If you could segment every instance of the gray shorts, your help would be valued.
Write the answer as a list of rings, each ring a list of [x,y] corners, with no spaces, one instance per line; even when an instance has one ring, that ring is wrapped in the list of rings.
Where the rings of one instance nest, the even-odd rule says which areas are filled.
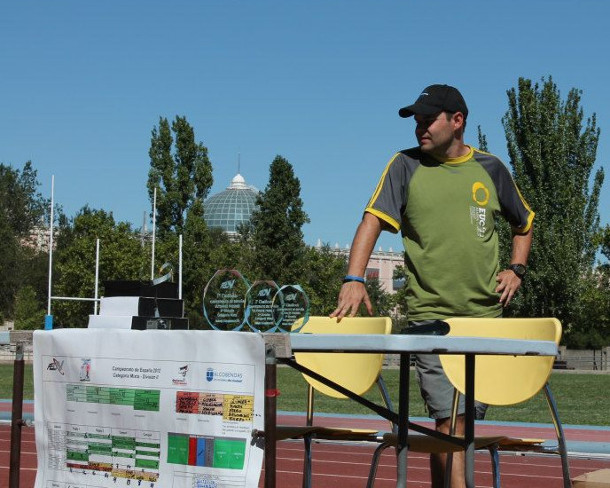
[[[429,416],[434,420],[449,418],[451,415],[454,388],[445,373],[440,362],[438,355],[426,354],[415,355],[415,364],[418,382],[420,387],[420,391],[426,407]],[[487,408],[486,404],[475,401],[475,417],[478,421],[483,419]],[[458,414],[463,414],[465,410],[464,403],[464,396],[460,395]],[[426,321],[420,321],[418,322],[410,322],[409,325],[425,325]]]
[[[442,419],[449,418],[451,415],[454,388],[444,372],[438,355],[424,354],[420,355],[415,355],[415,363],[417,376],[421,394],[424,401],[429,416],[433,419]],[[475,417],[478,421],[483,419],[487,408],[486,404],[475,401]],[[463,414],[465,410],[464,403],[464,397],[460,394],[458,414]]]

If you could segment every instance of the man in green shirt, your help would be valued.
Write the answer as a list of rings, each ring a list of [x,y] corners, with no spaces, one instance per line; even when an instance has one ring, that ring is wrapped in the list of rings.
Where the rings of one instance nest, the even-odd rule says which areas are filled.
[[[408,319],[410,324],[421,325],[434,320],[457,316],[478,317],[498,317],[522,284],[532,240],[532,223],[534,214],[522,197],[508,170],[497,157],[464,144],[464,131],[469,110],[458,89],[447,85],[431,85],[424,90],[415,103],[399,110],[399,115],[405,118],[414,116],[419,146],[399,152],[388,163],[366,208],[351,247],[348,272],[340,293],[337,308],[330,317],[355,316],[361,304],[372,314],[372,306],[364,285],[364,275],[369,258],[381,231],[401,232],[405,253]],[[430,416],[435,419],[437,431],[449,433],[452,388],[441,367],[437,356],[422,355],[416,358],[416,367],[422,393]],[[501,215],[513,228],[511,265],[506,270],[499,270],[498,241],[495,222]],[[434,488],[443,486],[446,455],[431,455],[431,469]],[[452,487],[464,486],[463,458],[458,454],[452,468]],[[458,417],[457,433],[463,433],[463,414]],[[478,413],[481,418],[485,411],[483,406]]]

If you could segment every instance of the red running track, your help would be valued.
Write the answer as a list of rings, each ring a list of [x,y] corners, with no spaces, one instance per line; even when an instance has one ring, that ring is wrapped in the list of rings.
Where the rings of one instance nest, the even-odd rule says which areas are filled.
[[[364,445],[348,445],[336,443],[316,443],[313,449],[313,483],[314,487],[335,488],[353,488],[365,486],[371,457],[374,446]],[[543,456],[503,454],[501,458],[502,484],[503,488],[562,488],[561,468],[558,456]],[[278,442],[277,477],[277,488],[297,488],[301,486],[303,450],[301,442],[295,441]],[[36,474],[36,452],[33,428],[26,428],[22,431],[21,456],[20,488],[33,488]],[[409,457],[409,477],[408,488],[430,487],[430,479],[426,455],[411,453]],[[10,425],[0,425],[0,487],[8,487],[10,444]],[[375,484],[377,488],[395,488],[395,458],[390,449],[382,457]],[[589,459],[578,457],[569,459],[573,477],[598,469],[610,468],[610,459]],[[475,464],[475,476],[477,487],[491,487],[491,468],[488,455],[477,452]],[[263,486],[262,480],[259,486]]]

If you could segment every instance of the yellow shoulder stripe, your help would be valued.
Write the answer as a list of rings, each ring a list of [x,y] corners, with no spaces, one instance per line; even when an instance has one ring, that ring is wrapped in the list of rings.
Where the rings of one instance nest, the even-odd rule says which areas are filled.
[[[383,185],[383,182],[388,172],[391,165],[400,153],[396,153],[388,163],[385,168],[381,176],[374,192],[372,196],[367,205],[367,209],[373,206],[378,197]]]
[[[373,215],[387,223],[397,231],[401,230],[400,229],[400,223],[393,218],[386,214],[376,209],[367,206],[365,211]]]
[[[494,156],[494,155],[488,152],[486,152],[480,149],[472,147],[473,151],[483,154],[487,155]]]
[[[530,212],[526,226],[525,226],[521,228],[513,228],[513,231],[517,233],[518,234],[525,234],[529,231],[532,226],[533,220],[535,216],[534,212],[530,210]]]

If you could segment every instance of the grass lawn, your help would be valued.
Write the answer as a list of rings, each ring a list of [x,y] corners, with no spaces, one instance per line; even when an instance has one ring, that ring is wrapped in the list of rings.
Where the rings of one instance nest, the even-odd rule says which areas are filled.
[[[610,426],[610,411],[607,407],[609,395],[610,375],[605,374],[567,373],[553,372],[550,381],[551,387],[557,403],[562,423],[566,424]],[[511,407],[489,407],[486,420],[548,423],[552,422],[543,393],[540,393],[533,399]],[[278,368],[278,387],[281,393],[278,399],[278,409],[288,411],[304,411],[306,407],[306,388],[304,380],[298,372],[286,367]],[[315,405],[317,412],[355,413],[364,414],[371,412],[352,401],[332,399],[318,394]],[[410,385],[410,412],[412,416],[427,416],[415,377],[412,371]],[[396,405],[397,400],[399,372],[395,368],[383,371],[383,376],[391,395],[392,401]],[[365,396],[372,401],[380,401],[378,389],[373,389]]]
[[[553,372],[550,383],[557,402],[561,419],[563,424],[610,426],[610,409],[606,408],[609,397],[610,375],[597,374]],[[539,393],[535,398],[512,407],[489,407],[487,420],[552,423],[543,393]],[[278,398],[278,409],[285,411],[304,411],[306,407],[306,384],[301,374],[287,367],[278,367],[278,384],[281,394]],[[369,414],[366,408],[348,400],[337,400],[319,395],[316,398],[316,411],[334,413]],[[13,364],[0,364],[0,399],[12,399]],[[411,381],[411,416],[426,416],[416,381],[412,372]],[[397,403],[398,381],[398,369],[384,370],[383,375],[392,397],[393,402]],[[32,365],[26,365],[25,370],[24,399],[29,400],[33,399]],[[372,390],[366,396],[373,401],[380,401],[379,392]]]

